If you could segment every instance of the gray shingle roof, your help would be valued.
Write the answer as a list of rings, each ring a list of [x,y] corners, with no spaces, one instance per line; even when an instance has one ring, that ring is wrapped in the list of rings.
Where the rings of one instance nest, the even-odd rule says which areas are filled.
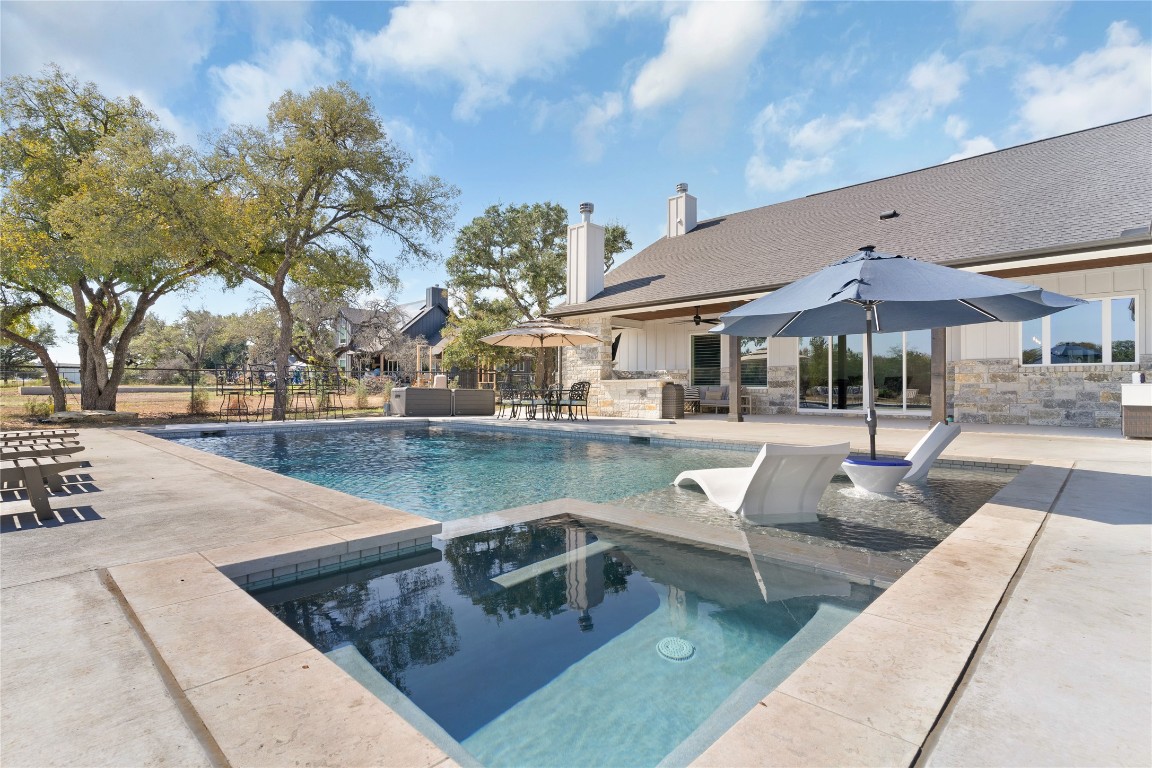
[[[947,263],[995,259],[1026,252],[1054,250],[1119,238],[1122,230],[1148,225],[1152,218],[1152,116],[1146,116],[828,192],[702,221],[686,235],[658,240],[605,276],[605,290],[584,304],[556,306],[552,314],[572,314],[752,292],[782,286],[845,257],[865,245],[930,262]],[[900,216],[881,222],[880,213],[896,209]]]

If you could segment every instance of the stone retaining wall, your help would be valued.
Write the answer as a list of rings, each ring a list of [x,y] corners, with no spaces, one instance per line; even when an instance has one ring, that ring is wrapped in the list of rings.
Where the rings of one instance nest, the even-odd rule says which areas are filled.
[[[955,386],[952,399],[952,411],[958,423],[1111,428],[1120,428],[1120,386],[1131,382],[1132,372],[1152,370],[1152,355],[1142,355],[1140,363],[1101,365],[1023,366],[1015,359],[965,360],[954,363]]]

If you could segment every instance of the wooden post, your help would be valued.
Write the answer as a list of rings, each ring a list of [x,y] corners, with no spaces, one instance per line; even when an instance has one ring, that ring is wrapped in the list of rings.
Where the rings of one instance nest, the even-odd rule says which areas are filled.
[[[946,328],[932,328],[931,333],[931,425],[946,421],[947,413],[947,371]]]
[[[741,360],[740,337],[733,335],[724,335],[728,342],[729,372],[729,414],[727,420],[731,422],[740,422],[744,421],[741,409],[740,364]]]

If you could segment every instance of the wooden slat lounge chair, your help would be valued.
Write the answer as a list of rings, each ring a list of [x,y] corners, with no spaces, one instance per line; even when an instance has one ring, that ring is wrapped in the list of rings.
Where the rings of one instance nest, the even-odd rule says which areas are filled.
[[[76,460],[60,461],[56,456],[0,460],[0,471],[4,478],[4,485],[10,487],[24,487],[38,520],[55,519],[55,515],[51,508],[47,491],[48,487],[58,492],[63,490],[62,473],[82,467],[86,462]],[[19,514],[16,512],[3,512],[4,516]]]
[[[0,446],[0,460],[11,460],[31,458],[40,458],[54,456],[68,456],[83,451],[84,447],[75,441],[51,443],[21,444]]]
[[[851,448],[848,443],[820,446],[792,446],[764,444],[751,467],[705,469],[682,472],[672,483],[679,486],[690,482],[699,486],[710,500],[731,512],[759,525],[773,525],[783,523],[816,522],[818,502]]]
[[[0,444],[24,443],[46,441],[54,441],[78,438],[79,432],[72,430],[34,430],[30,431],[17,431],[0,433]]]

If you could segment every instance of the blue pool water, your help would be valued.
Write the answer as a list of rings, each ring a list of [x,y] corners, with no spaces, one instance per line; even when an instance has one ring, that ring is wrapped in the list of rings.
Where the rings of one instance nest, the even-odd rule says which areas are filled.
[[[256,595],[282,620],[344,667],[351,653],[359,664],[365,661],[485,766],[653,766],[706,730],[702,743],[709,743],[870,602],[879,591],[832,576],[765,562],[757,566],[766,587],[760,589],[747,556],[662,540],[635,531],[565,518],[497,529],[447,540],[409,569],[398,563],[332,582],[294,585]]]
[[[445,521],[563,498],[624,505],[635,510],[688,519],[703,524],[743,528],[749,536],[788,538],[824,547],[857,549],[913,563],[927,553],[1011,479],[1011,473],[935,467],[924,484],[899,486],[892,496],[860,496],[843,474],[835,477],[820,501],[818,523],[758,526],[737,521],[694,488],[676,488],[669,482],[686,469],[749,465],[755,456],[751,451],[674,446],[617,440],[577,439],[520,432],[478,431],[437,427],[376,427],[231,433],[224,436],[171,438],[190,446],[434,519]]]
[[[594,502],[607,502],[667,486],[682,470],[750,464],[755,454],[725,450],[672,449],[631,442],[550,438],[520,433],[480,432],[434,428],[375,428],[229,434],[223,437],[175,438],[196,448],[441,521],[568,497]]]

